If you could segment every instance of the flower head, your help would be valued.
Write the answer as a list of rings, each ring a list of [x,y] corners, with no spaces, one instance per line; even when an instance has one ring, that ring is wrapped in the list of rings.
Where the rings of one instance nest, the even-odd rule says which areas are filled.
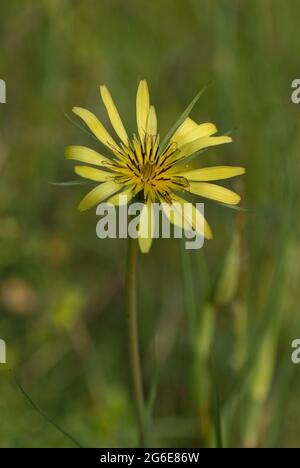
[[[116,205],[120,203],[119,194],[125,195],[128,203],[136,197],[144,203],[140,218],[139,233],[139,244],[142,252],[148,252],[152,244],[153,222],[152,203],[162,203],[165,213],[173,224],[177,224],[173,209],[168,209],[188,202],[182,196],[189,193],[228,204],[237,204],[240,200],[240,196],[227,188],[211,183],[213,181],[230,178],[245,173],[243,167],[222,166],[191,169],[187,164],[188,158],[195,153],[209,147],[232,142],[231,136],[214,136],[218,130],[213,123],[198,124],[188,117],[178,127],[164,146],[160,145],[160,138],[157,128],[157,119],[154,106],[150,104],[148,87],[146,80],[141,80],[137,89],[136,104],[137,134],[130,138],[126,131],[114,102],[106,86],[100,86],[100,94],[113,128],[117,136],[116,142],[94,114],[84,108],[74,107],[73,112],[82,119],[98,140],[110,150],[110,156],[105,156],[89,148],[81,146],[71,146],[66,149],[66,158],[76,160],[90,165],[75,166],[75,171],[79,176],[100,183],[87,194],[79,204],[79,211],[86,210],[104,201]],[[212,231],[204,219],[204,237],[212,239]],[[197,230],[193,216],[186,221],[193,229]],[[197,209],[189,204],[192,211]],[[145,225],[149,231],[145,232]]]

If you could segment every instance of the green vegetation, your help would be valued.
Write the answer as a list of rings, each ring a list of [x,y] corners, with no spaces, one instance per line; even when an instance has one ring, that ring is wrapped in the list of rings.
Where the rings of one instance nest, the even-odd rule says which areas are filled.
[[[153,446],[183,447],[216,446],[300,447],[300,367],[291,363],[291,342],[300,336],[299,294],[299,193],[300,105],[291,103],[292,81],[299,77],[299,35],[300,3],[295,0],[150,0],[90,0],[73,2],[69,0],[12,1],[0,5],[1,78],[6,82],[7,103],[0,106],[0,337],[7,343],[7,365],[0,364],[0,447],[11,447],[136,446],[137,434],[131,388],[125,304],[126,240],[98,240],[95,234],[96,212],[78,213],[76,206],[86,191],[86,186],[59,186],[51,183],[74,180],[73,164],[63,159],[64,148],[71,144],[83,144],[98,149],[103,148],[88,134],[80,131],[70,122],[72,106],[88,107],[108,123],[97,89],[103,82],[110,88],[128,130],[135,131],[134,101],[138,80],[146,77],[164,136],[197,92],[209,83],[190,115],[199,122],[215,122],[221,133],[231,132],[233,144],[207,150],[201,157],[205,166],[221,164],[245,166],[247,175],[223,184],[241,193],[243,211],[208,202],[204,206],[215,236],[200,251],[185,251],[180,240],[155,240],[150,253],[138,258],[138,309],[146,403],[147,434]]]

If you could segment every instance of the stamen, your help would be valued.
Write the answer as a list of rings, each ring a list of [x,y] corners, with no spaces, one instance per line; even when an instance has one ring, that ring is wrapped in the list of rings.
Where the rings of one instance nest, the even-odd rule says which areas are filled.
[[[149,161],[143,166],[142,171],[142,176],[145,181],[146,181],[150,180],[153,175],[155,171],[155,163],[151,161]]]

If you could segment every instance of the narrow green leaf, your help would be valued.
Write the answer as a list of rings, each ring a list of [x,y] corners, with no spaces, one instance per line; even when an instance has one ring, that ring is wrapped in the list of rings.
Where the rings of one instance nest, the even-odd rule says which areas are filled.
[[[190,103],[166,135],[163,140],[160,146],[162,152],[171,138],[172,136],[183,122],[189,115],[191,111],[199,99],[207,88],[208,85],[205,85],[199,92]]]
[[[57,186],[70,186],[87,185],[91,185],[92,183],[92,182],[84,180],[73,180],[73,181],[55,182],[48,182],[52,185]]]
[[[151,442],[150,437],[152,433],[153,419],[153,413],[155,404],[157,397],[157,392],[159,376],[159,368],[156,350],[156,343],[154,343],[154,368],[152,380],[150,387],[149,397],[148,397],[145,408],[145,412],[144,416],[145,426],[146,439]]]
[[[75,126],[81,130],[86,133],[90,136],[92,136],[98,143],[99,141],[95,135],[90,131],[86,128],[82,126],[73,119],[65,112],[64,113],[65,117]]]
[[[214,363],[213,358],[211,358],[211,374],[213,394],[213,413],[214,425],[216,444],[216,448],[223,448],[222,430],[221,423],[221,418],[220,401],[219,394],[218,385]]]
[[[194,285],[192,263],[192,259],[190,253],[190,251],[185,249],[184,240],[183,238],[180,245],[182,272],[184,300],[184,301],[188,331],[191,349],[194,347],[194,340],[196,327],[197,311],[195,291]]]
[[[249,210],[246,208],[241,207],[236,205],[231,205],[223,203],[218,203],[218,204],[227,208],[229,208],[236,211],[244,212],[248,212]]]
[[[229,136],[235,131],[237,130],[237,127],[234,127],[230,129],[224,133],[222,133],[222,135]]]
[[[66,437],[70,440],[79,448],[83,448],[83,446],[78,442],[76,438],[63,429],[51,418],[36,404],[20,384],[16,381],[15,382],[16,384],[19,389],[34,409],[46,420],[52,425],[60,432]]]

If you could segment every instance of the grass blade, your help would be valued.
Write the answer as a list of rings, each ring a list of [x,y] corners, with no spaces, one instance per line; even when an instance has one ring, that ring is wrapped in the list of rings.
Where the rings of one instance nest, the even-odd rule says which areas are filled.
[[[190,103],[166,135],[163,140],[160,146],[161,150],[162,152],[170,139],[175,132],[178,128],[189,115],[191,111],[201,96],[207,88],[208,85],[205,85],[198,93]]]
[[[153,414],[154,408],[157,398],[157,392],[159,376],[159,368],[156,350],[156,343],[154,343],[154,369],[152,381],[150,386],[150,390],[148,399],[146,405],[144,418],[145,424],[146,440],[150,441],[150,448],[151,446],[151,442],[150,437],[152,433],[153,419]]]
[[[48,182],[52,185],[57,186],[74,186],[87,185],[91,185],[92,182],[87,181],[83,180],[74,180],[72,181],[54,182]]]
[[[194,345],[194,339],[196,326],[197,312],[195,292],[193,276],[192,261],[190,251],[185,249],[184,240],[182,240],[180,245],[181,249],[181,259],[182,273],[183,285],[184,301],[186,316],[188,334],[191,350]]]
[[[219,396],[218,385],[214,364],[213,358],[211,358],[211,373],[213,400],[213,415],[215,435],[216,444],[216,448],[223,448],[222,428],[221,421],[220,399]]]
[[[243,212],[247,212],[250,211],[246,208],[236,205],[231,205],[224,203],[222,203],[218,202],[218,204],[227,208],[231,209],[235,211]]]
[[[16,380],[15,382],[16,384],[19,389],[33,408],[47,421],[55,428],[71,441],[79,448],[83,448],[83,447],[78,441],[78,440],[62,428],[51,418],[36,404],[21,385]]]
[[[64,113],[65,117],[75,126],[81,130],[86,133],[90,136],[92,136],[98,143],[99,141],[95,135],[90,131],[86,128],[85,128],[78,123],[73,119],[65,112]]]

